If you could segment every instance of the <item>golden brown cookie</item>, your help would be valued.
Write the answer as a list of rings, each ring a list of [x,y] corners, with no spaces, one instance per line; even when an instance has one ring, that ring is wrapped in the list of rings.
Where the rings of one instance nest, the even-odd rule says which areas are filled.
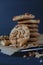
[[[30,32],[34,32],[32,33],[37,32],[39,31],[39,30],[35,28],[36,29],[30,29]]]
[[[29,28],[25,25],[16,25],[11,31],[9,38],[9,39],[12,45],[13,43],[14,46],[18,45],[20,47],[24,45],[24,43],[25,45],[28,40],[29,40],[30,36],[30,33]]]
[[[18,23],[29,23],[27,24],[32,23],[38,23],[36,24],[40,23],[40,20],[27,20],[23,21],[19,21]]]
[[[36,24],[24,24],[25,25],[29,27],[30,28],[38,28],[38,25]],[[24,25],[22,24],[20,24],[20,25]]]
[[[30,36],[35,36],[36,37],[41,35],[38,33],[30,33]]]
[[[28,19],[35,18],[35,16],[31,14],[25,13],[25,14],[17,16],[15,16],[13,17],[13,21],[21,20]]]
[[[32,42],[38,41],[38,38],[30,38],[29,42],[30,41],[34,41]]]

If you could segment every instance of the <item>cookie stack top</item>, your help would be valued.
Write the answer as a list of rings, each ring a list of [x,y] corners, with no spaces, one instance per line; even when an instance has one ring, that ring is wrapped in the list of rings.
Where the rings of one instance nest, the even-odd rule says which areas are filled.
[[[40,23],[40,22],[39,18],[38,20],[35,20],[35,16],[31,14],[27,13],[25,13],[25,14],[17,16],[15,16],[13,17],[13,21],[20,21],[17,23]]]

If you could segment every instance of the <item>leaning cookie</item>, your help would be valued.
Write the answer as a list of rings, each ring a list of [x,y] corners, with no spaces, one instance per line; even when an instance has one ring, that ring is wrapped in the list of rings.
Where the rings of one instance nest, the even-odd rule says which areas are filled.
[[[20,47],[24,45],[24,43],[25,45],[28,40],[29,40],[30,36],[30,33],[29,28],[25,25],[16,25],[12,30],[10,34],[9,39],[12,45],[13,45],[17,46],[17,44],[19,48]]]
[[[35,18],[35,16],[31,14],[27,13],[23,14],[25,15],[14,16],[13,19],[13,21],[21,20],[28,19]]]

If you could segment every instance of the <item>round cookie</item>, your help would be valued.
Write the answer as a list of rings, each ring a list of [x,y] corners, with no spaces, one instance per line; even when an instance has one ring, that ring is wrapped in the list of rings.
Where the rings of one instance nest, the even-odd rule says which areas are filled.
[[[16,25],[12,30],[10,34],[9,39],[12,45],[20,47],[26,44],[26,43],[29,39],[30,37],[30,33],[29,28],[25,25]]]

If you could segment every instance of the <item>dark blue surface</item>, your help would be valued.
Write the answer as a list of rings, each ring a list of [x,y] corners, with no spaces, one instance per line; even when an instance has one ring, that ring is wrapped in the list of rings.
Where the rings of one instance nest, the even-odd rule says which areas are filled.
[[[8,35],[13,27],[16,26],[14,25],[18,23],[14,23],[12,20],[12,18],[14,15],[25,14],[23,13],[28,12],[33,14],[37,17],[35,18],[39,18],[41,21],[40,25],[39,26],[39,32],[42,33],[43,33],[43,0],[0,0],[0,35],[4,35],[4,34]],[[26,59],[23,58],[11,56],[11,57],[0,53],[0,65],[39,65],[37,64],[42,65],[43,63],[43,62],[41,63],[40,64],[40,59],[41,59],[43,58],[38,59],[34,58],[29,58],[31,59],[27,58],[29,59],[25,58]]]
[[[13,56],[9,56],[2,54],[0,54],[0,65],[10,65],[8,64],[13,65],[39,65],[37,64],[42,65],[43,65],[43,58],[39,58],[38,60],[38,58],[30,57],[31,58],[27,57],[29,58],[24,58]],[[42,60],[42,62],[39,61]]]
[[[39,26],[39,32],[42,33],[43,33],[43,0],[0,0],[0,35],[2,35],[6,34],[6,35],[10,33],[11,29],[15,26],[16,22],[15,24],[12,20],[12,18],[14,15],[25,14],[23,13],[28,12],[33,14],[37,17],[35,18],[39,18],[41,21],[40,25]]]

